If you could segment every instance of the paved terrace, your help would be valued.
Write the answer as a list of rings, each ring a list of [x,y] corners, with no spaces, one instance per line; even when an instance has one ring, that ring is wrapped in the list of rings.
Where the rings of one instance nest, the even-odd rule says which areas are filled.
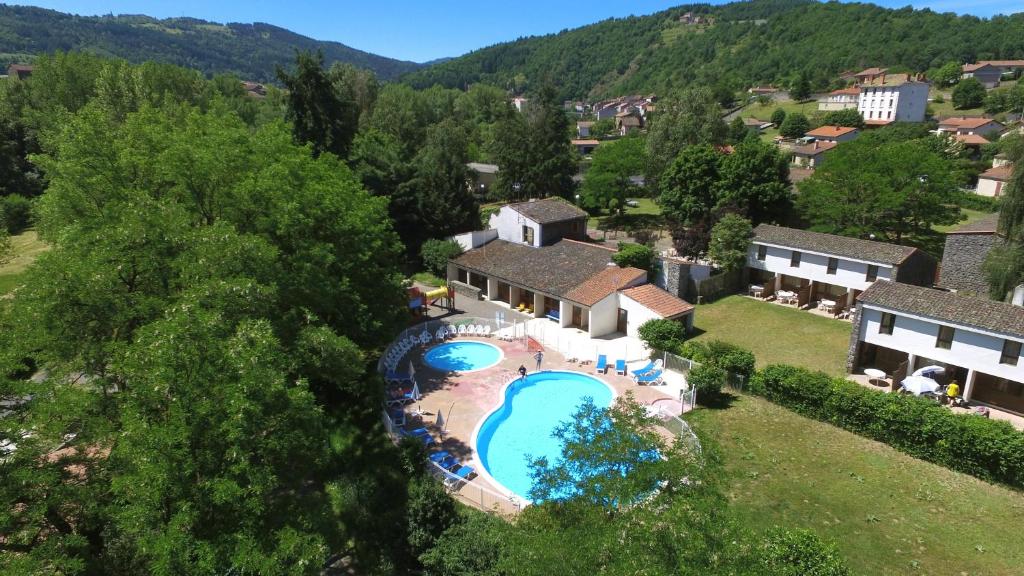
[[[421,349],[411,351],[408,357],[413,363],[418,387],[422,397],[420,401],[406,406],[408,428],[415,428],[419,423],[429,429],[441,447],[479,472],[482,468],[472,444],[472,436],[477,424],[501,402],[500,391],[505,384],[518,376],[519,365],[525,365],[532,374],[535,366],[534,351],[527,350],[523,340],[503,341],[494,335],[490,337],[459,337],[454,340],[474,340],[486,342],[500,348],[504,356],[498,364],[488,369],[466,373],[439,371],[423,363]],[[571,370],[593,375],[612,386],[618,397],[630,391],[641,404],[654,404],[668,413],[679,414],[679,385],[645,386],[637,385],[629,377],[615,374],[613,357],[610,353],[608,374],[594,374],[594,360],[581,357],[579,362],[570,362],[558,351],[546,346],[541,370]],[[457,322],[462,318],[494,318],[495,311],[504,311],[508,323],[515,314],[517,321],[531,320],[528,316],[485,301],[475,301],[456,297],[457,311],[451,312],[432,306],[429,312],[431,318]],[[501,494],[507,491],[489,482],[483,474],[458,488],[467,501],[479,506],[479,486]],[[628,364],[628,369],[637,369],[647,362],[635,361]],[[438,412],[444,417],[444,432],[436,423]]]

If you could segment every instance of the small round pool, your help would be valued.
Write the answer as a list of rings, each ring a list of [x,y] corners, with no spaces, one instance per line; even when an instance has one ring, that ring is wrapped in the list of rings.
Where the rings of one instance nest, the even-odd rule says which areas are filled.
[[[424,361],[433,368],[443,371],[452,372],[468,372],[486,369],[497,364],[503,357],[502,351],[497,347],[491,344],[475,341],[458,341],[441,344],[430,349],[424,356]]]
[[[528,375],[525,382],[516,379],[505,388],[503,403],[485,418],[478,428],[474,438],[474,443],[479,460],[485,470],[497,483],[524,500],[529,500],[528,494],[532,484],[528,462],[545,456],[552,464],[561,456],[561,443],[551,435],[556,426],[570,418],[588,396],[598,408],[610,407],[614,394],[610,386],[598,379],[580,372],[546,371]]]

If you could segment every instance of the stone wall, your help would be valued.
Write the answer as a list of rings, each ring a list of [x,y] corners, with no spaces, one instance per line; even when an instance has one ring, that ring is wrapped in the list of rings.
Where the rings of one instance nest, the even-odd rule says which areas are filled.
[[[892,280],[908,284],[930,287],[936,282],[936,260],[930,255],[920,250],[917,250],[901,264],[893,269]]]
[[[988,286],[983,269],[984,260],[991,249],[1003,241],[1000,237],[994,234],[949,234],[946,240],[938,284],[941,287],[987,297]]]
[[[858,303],[856,310],[852,316],[852,326],[849,346],[848,349],[846,365],[847,372],[852,374],[856,367],[859,340],[863,315],[862,308]]]

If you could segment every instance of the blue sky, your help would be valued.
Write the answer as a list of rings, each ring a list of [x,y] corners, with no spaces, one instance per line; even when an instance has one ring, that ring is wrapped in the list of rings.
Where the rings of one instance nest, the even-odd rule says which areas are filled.
[[[33,5],[84,15],[109,14],[145,14],[156,17],[190,16],[218,22],[268,22],[320,40],[334,40],[362,50],[400,59],[424,61],[447,56],[456,56],[477,48],[523,36],[543,34],[583,25],[611,17],[647,14],[685,3],[687,0],[598,0],[568,2],[553,0],[521,0],[500,3],[445,0],[382,0],[358,2],[346,0],[38,0],[12,3]],[[985,16],[1024,10],[1021,0],[875,0],[876,4],[895,8],[911,4],[919,8],[928,7],[940,12],[950,11]],[[717,4],[724,0],[710,0]]]

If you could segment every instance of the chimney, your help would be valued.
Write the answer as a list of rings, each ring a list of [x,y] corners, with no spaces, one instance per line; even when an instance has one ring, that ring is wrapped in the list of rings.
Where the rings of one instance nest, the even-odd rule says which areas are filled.
[[[1016,287],[1013,291],[1011,302],[1014,306],[1024,307],[1024,283]]]

